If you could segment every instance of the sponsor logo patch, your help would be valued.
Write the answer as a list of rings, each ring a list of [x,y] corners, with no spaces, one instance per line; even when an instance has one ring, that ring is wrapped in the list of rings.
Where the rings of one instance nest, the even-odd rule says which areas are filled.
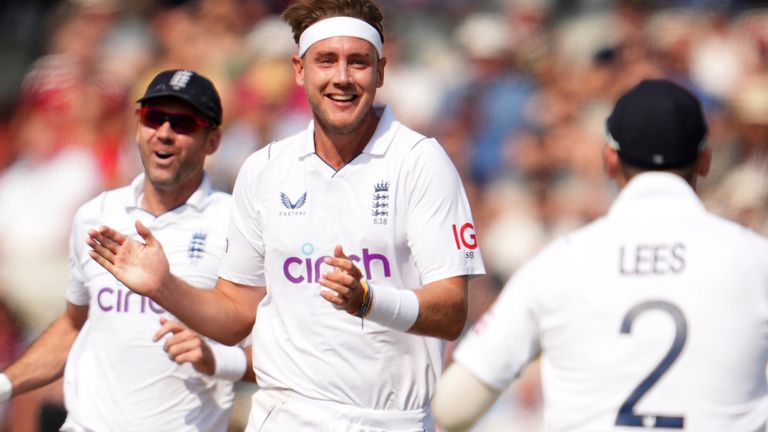
[[[306,204],[307,200],[307,193],[306,190],[303,194],[294,201],[293,202],[286,193],[282,192],[280,194],[280,201],[283,207],[289,211],[281,211],[279,216],[287,216],[302,215],[306,214],[304,210],[299,210]]]

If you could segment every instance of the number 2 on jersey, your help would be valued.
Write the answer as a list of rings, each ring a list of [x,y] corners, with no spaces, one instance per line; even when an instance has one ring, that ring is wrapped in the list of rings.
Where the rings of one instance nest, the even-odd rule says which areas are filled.
[[[680,354],[685,344],[687,337],[687,323],[681,310],[673,304],[665,301],[648,301],[639,304],[628,311],[622,322],[620,332],[624,334],[629,334],[633,323],[637,316],[646,311],[654,309],[666,312],[673,318],[676,330],[674,340],[669,350],[662,360],[651,372],[630,394],[620,407],[616,418],[615,425],[620,426],[654,428],[661,428],[682,429],[684,425],[684,416],[667,416],[652,414],[640,414],[635,412],[634,408],[637,403],[656,383],[675,361]]]

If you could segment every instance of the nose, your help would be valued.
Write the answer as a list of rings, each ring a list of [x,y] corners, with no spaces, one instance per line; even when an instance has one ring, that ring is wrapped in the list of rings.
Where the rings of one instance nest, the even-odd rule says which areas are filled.
[[[164,141],[170,138],[175,132],[171,126],[170,121],[166,120],[161,126],[156,129],[156,134],[160,140]]]
[[[349,85],[352,81],[347,64],[343,62],[339,62],[336,70],[335,79],[335,83],[342,85]]]

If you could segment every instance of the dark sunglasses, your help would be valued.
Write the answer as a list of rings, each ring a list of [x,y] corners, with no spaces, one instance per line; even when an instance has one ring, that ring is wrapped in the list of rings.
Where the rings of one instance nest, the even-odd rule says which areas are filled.
[[[191,114],[169,112],[158,108],[145,106],[137,109],[136,113],[142,125],[155,129],[160,128],[165,122],[169,122],[171,127],[176,133],[187,135],[192,134],[203,128],[208,128],[213,129],[213,127],[209,122],[198,116]]]

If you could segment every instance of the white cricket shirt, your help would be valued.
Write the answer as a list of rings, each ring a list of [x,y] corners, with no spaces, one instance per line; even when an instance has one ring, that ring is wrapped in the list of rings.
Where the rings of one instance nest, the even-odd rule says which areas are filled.
[[[637,431],[642,424],[648,429],[702,431],[763,431],[768,417],[768,390],[765,371],[768,352],[768,240],[740,226],[707,213],[692,189],[680,177],[665,173],[644,173],[631,180],[604,217],[578,231],[554,242],[510,280],[496,303],[455,352],[455,359],[492,387],[503,390],[540,351],[547,429],[555,431]]]
[[[228,194],[212,191],[207,173],[203,182],[184,205],[157,217],[139,208],[144,178],[142,173],[128,186],[103,193],[82,206],[76,214],[70,240],[70,281],[67,292],[67,300],[75,305],[89,305],[88,319],[70,351],[65,370],[65,401],[69,416],[62,431],[218,431],[226,430],[233,397],[232,382],[212,378],[196,372],[190,364],[178,365],[169,359],[163,348],[164,340],[152,343],[153,334],[160,328],[159,317],[174,318],[156,303],[129,290],[88,256],[87,230],[107,225],[132,238],[141,241],[133,226],[137,219],[150,229],[162,245],[174,274],[196,287],[213,287],[217,279],[216,272],[224,253],[232,200]]]
[[[253,336],[253,359],[257,380],[263,388],[290,388],[306,397],[381,410],[411,410],[426,407],[442,368],[442,340],[395,331],[367,320],[361,330],[361,319],[336,309],[320,296],[319,277],[332,268],[322,263],[324,256],[331,256],[337,243],[354,260],[372,286],[386,285],[402,289],[417,289],[428,283],[455,276],[477,274],[484,271],[465,192],[453,164],[437,142],[414,132],[395,120],[391,111],[385,108],[373,137],[360,155],[336,172],[314,153],[313,122],[304,132],[259,150],[244,163],[235,185],[232,227],[229,236],[229,248],[219,274],[223,278],[238,283],[267,287],[267,294],[258,307]]]

